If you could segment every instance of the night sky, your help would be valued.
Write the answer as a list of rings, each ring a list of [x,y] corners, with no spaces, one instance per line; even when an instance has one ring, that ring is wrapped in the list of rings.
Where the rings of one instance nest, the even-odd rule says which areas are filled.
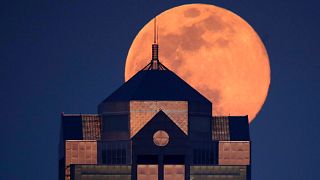
[[[139,30],[152,18],[163,11],[176,6],[195,2],[213,4],[231,10],[246,20],[257,32],[265,43],[269,55],[271,68],[271,83],[267,99],[262,109],[251,126],[252,150],[252,176],[254,180],[297,180],[308,179],[313,180],[319,178],[320,146],[320,121],[319,117],[320,87],[320,47],[320,11],[318,1],[240,0],[202,1],[161,0],[129,0],[125,1],[115,0],[80,0],[34,1],[0,0],[0,102],[1,106],[0,133],[0,180],[28,180],[39,179],[56,180],[58,176],[58,143],[60,123],[60,113],[96,113],[98,104],[124,82],[124,68],[126,56],[132,41]]]

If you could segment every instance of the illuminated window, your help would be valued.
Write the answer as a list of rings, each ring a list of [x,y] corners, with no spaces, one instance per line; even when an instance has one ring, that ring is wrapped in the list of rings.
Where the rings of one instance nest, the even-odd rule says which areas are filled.
[[[65,165],[65,170],[66,180],[70,180],[70,165],[73,164],[96,164],[97,162],[97,142],[93,140],[67,140],[66,143],[65,156],[66,154]]]
[[[183,165],[164,165],[164,180],[184,180],[185,178],[185,166]]]
[[[158,178],[158,165],[138,165],[137,168],[137,179],[140,180],[157,180]]]
[[[250,142],[248,141],[219,141],[219,165],[250,165]]]
[[[162,130],[160,130],[156,132],[153,136],[153,141],[157,146],[161,146],[162,147],[167,145],[169,141],[169,137],[168,133]]]

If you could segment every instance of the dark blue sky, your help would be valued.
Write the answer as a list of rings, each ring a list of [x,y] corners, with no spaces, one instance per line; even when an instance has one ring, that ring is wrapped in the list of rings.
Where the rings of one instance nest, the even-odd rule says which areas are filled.
[[[286,180],[317,179],[320,159],[320,120],[318,103],[320,102],[320,61],[319,57],[320,49],[320,14],[318,1],[240,0],[203,1],[131,0],[124,1],[116,0],[95,0],[87,1],[81,0],[35,1],[1,0],[0,5],[0,110],[1,114],[0,125],[0,179],[9,180],[32,179],[57,179],[57,160],[60,113],[95,113],[97,105],[124,81],[124,68],[127,52],[134,37],[146,22],[162,11],[178,5],[196,2],[214,4],[230,10],[244,18],[257,32],[265,42],[270,59],[271,69],[271,85],[265,105],[251,126],[252,148],[252,175],[254,180]]]

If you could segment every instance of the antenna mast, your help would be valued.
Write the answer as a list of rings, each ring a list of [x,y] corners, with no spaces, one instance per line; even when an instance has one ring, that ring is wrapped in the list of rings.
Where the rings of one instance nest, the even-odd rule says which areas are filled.
[[[156,17],[154,19],[154,41],[152,45],[152,52],[151,69],[154,70],[158,70],[159,68],[159,61],[158,57],[159,47],[157,40],[158,42],[158,34],[157,30]]]
[[[154,19],[154,31],[152,49],[152,57],[151,62],[142,69],[143,70],[169,70],[162,64],[161,64],[158,58],[159,51],[158,38],[158,28],[156,22],[156,16]]]

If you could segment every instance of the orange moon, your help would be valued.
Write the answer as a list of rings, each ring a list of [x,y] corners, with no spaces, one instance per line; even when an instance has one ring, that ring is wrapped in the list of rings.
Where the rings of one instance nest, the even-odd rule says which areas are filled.
[[[229,115],[234,116],[247,114],[251,123],[262,107],[266,98],[268,92],[270,81],[270,73],[269,58],[263,43],[253,28],[247,22],[237,15],[230,11],[216,6],[203,4],[190,4],[176,7],[163,12],[157,16],[157,23],[159,35],[159,61],[183,79],[213,103],[213,115],[218,116]],[[131,46],[127,56],[125,68],[125,81],[129,80],[132,76],[144,67],[151,59],[151,45],[153,41],[153,20],[150,20],[140,31],[136,36]]]

